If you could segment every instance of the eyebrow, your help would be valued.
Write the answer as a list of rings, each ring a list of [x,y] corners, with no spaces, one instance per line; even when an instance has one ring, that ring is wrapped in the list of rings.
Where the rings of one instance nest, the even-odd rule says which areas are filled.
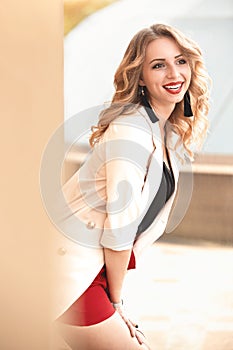
[[[153,59],[148,63],[150,64],[155,61],[164,61],[167,59],[163,58],[155,58],[157,59]],[[182,54],[180,54],[174,57],[176,59],[184,55]]]

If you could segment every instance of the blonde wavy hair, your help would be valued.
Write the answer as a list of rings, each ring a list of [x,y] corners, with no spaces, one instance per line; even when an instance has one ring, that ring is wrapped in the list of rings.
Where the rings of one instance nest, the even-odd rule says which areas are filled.
[[[132,39],[116,72],[114,78],[115,93],[109,107],[105,109],[100,113],[98,125],[92,127],[92,134],[89,141],[92,148],[99,140],[108,127],[111,122],[119,116],[130,114],[142,104],[141,99],[141,95],[139,92],[139,83],[141,76],[147,46],[152,41],[158,38],[164,37],[174,39],[176,43],[187,60],[191,69],[191,80],[189,90],[194,117],[188,118],[184,116],[184,111],[183,100],[176,105],[172,113],[168,119],[174,132],[180,136],[180,141],[190,157],[193,158],[193,152],[191,148],[194,144],[200,149],[205,139],[208,128],[208,123],[207,116],[209,109],[209,86],[211,81],[205,67],[201,50],[197,44],[177,29],[168,25],[162,24],[155,24],[138,32]]]

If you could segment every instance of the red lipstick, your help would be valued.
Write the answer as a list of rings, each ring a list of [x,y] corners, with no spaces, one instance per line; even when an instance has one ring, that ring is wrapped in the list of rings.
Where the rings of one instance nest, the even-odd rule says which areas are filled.
[[[163,85],[164,89],[171,94],[179,94],[181,92],[182,88],[184,82],[180,81],[176,82],[171,82],[165,85]]]

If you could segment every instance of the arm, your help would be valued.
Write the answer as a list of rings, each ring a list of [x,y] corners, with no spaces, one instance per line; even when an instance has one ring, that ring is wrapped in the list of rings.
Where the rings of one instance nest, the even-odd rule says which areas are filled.
[[[108,130],[105,134],[105,158],[106,180],[106,192],[107,196],[106,211],[107,216],[104,225],[104,230],[101,239],[101,243],[104,249],[104,254],[110,301],[119,304],[121,300],[121,293],[133,246],[144,203],[142,199],[142,191],[148,162],[153,146],[151,140],[151,136],[136,127],[130,127],[115,125],[110,125]],[[140,345],[142,343],[139,336],[136,331],[136,325],[129,319],[122,306],[115,306],[116,310],[128,327],[132,337],[136,336]]]
[[[106,267],[108,286],[111,302],[115,303],[119,303],[121,300],[121,292],[123,284],[130,258],[131,253],[131,249],[119,251],[115,251],[107,248],[104,248],[105,261]]]
[[[108,286],[110,297],[111,302],[119,304],[121,301],[121,293],[123,284],[130,258],[132,250],[131,249],[119,251],[115,251],[108,248],[104,248],[105,261],[106,267]],[[136,337],[140,345],[143,343],[140,333],[138,334],[136,331],[138,326],[133,322],[129,319],[121,305],[116,307],[115,307],[117,311],[120,315],[128,327],[132,337]]]
[[[104,162],[106,173],[106,196],[107,194],[106,210],[107,216],[104,225],[104,229],[100,243],[106,248],[117,250],[127,250],[132,248],[136,234],[146,202],[143,198],[147,198],[142,196],[142,192],[149,156],[150,158],[150,150],[147,150],[144,145],[149,143],[151,146],[151,140],[145,132],[132,126],[118,125],[109,125],[109,127],[105,134],[105,157]]]

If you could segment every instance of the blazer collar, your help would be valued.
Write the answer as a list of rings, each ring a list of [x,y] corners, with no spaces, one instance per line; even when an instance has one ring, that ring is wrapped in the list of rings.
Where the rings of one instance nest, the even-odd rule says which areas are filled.
[[[142,95],[142,104],[145,109],[146,112],[150,119],[152,123],[154,123],[158,121],[159,121],[158,117],[157,117],[152,108],[145,95]]]

